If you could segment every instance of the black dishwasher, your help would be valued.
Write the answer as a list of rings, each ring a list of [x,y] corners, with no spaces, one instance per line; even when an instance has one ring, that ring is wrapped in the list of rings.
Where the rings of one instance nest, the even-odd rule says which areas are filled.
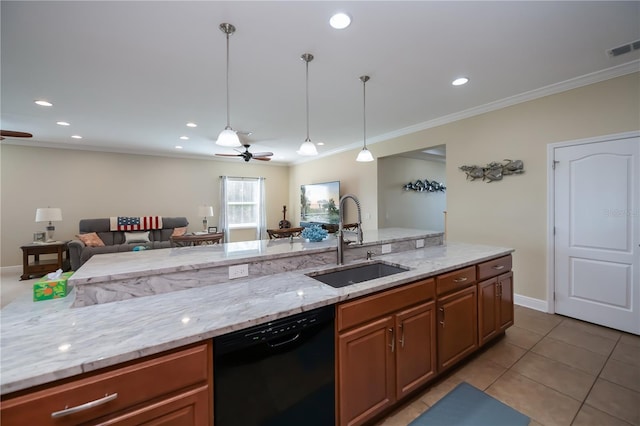
[[[334,317],[334,306],[326,306],[214,338],[214,426],[271,426],[306,425],[328,426],[335,424]]]

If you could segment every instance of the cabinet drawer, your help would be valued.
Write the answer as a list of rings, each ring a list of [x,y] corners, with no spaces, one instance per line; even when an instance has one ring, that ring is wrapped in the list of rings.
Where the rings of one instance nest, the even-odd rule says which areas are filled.
[[[382,292],[374,295],[351,301],[338,305],[337,310],[337,323],[338,331],[344,330],[356,325],[376,318],[418,303],[435,298],[435,284],[434,279],[427,279]]]
[[[452,291],[464,288],[476,282],[476,266],[470,266],[468,267],[451,272],[436,277],[437,294],[438,296]]]
[[[477,274],[478,280],[482,280],[496,276],[507,272],[511,270],[512,266],[512,255],[508,255],[502,257],[481,263],[477,265]]]
[[[3,425],[74,425],[123,410],[133,406],[188,387],[197,384],[208,384],[209,356],[208,344],[202,344],[187,349],[148,359],[108,371],[89,376],[6,400],[3,400],[1,413]],[[82,411],[52,419],[52,413],[79,406],[98,400],[107,401]]]

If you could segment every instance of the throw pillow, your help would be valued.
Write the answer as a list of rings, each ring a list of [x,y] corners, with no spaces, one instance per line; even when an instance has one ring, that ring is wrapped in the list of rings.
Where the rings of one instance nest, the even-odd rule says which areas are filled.
[[[180,227],[174,228],[173,232],[171,236],[182,236],[186,233],[187,229],[186,225],[185,227]]]
[[[102,240],[97,234],[97,233],[94,232],[92,233],[79,234],[75,236],[87,246],[90,247],[100,247],[105,246],[104,242]]]
[[[125,238],[125,244],[132,243],[145,243],[150,242],[149,237],[149,231],[145,231],[147,232],[124,232]]]

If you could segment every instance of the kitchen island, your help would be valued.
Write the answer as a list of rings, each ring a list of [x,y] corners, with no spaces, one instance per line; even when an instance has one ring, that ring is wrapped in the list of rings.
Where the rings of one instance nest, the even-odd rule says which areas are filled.
[[[0,378],[0,393],[5,394],[106,367],[202,341],[233,331],[318,307],[334,304],[509,254],[514,250],[509,248],[460,243],[449,243],[442,245],[377,256],[379,259],[409,267],[409,271],[341,288],[332,288],[304,274],[322,269],[331,269],[335,264],[261,276],[155,295],[71,309],[74,298],[73,292],[63,299],[34,303],[26,296],[10,304],[1,311],[2,319]],[[190,250],[190,248],[165,250]]]

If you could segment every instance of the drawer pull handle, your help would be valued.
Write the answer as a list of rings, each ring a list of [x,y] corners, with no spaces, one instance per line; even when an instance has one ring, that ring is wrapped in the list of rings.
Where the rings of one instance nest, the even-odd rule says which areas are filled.
[[[496,265],[492,267],[495,270],[501,270],[505,268],[505,266],[503,265]]]
[[[468,278],[466,277],[462,277],[454,279],[453,278],[453,282],[458,283],[464,282],[467,281]]]
[[[114,393],[110,395],[105,395],[105,397],[92,401],[73,407],[51,413],[51,418],[58,418],[62,417],[93,408],[104,404],[114,400],[118,397],[118,393]]]

